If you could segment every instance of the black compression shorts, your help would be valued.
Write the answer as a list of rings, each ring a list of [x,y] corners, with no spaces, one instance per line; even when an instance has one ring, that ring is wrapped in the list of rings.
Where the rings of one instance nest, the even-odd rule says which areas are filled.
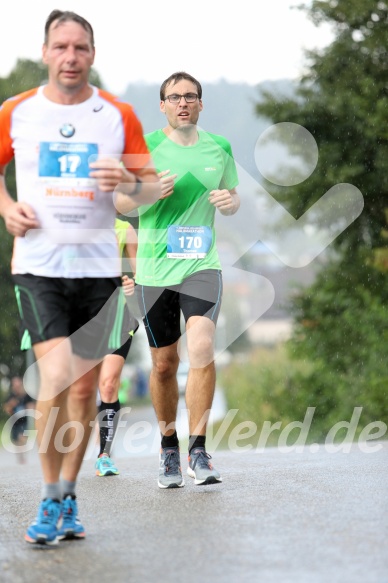
[[[204,316],[210,319],[216,324],[221,306],[222,292],[222,271],[209,269],[196,272],[178,285],[166,288],[150,286],[136,285],[135,289],[140,310],[147,334],[149,345],[156,348],[168,346],[176,342],[181,335],[180,322],[180,316],[182,311],[186,322],[192,316]]]
[[[130,345],[129,332],[138,327],[138,322],[129,312],[122,293],[120,277],[110,278],[82,278],[76,279],[43,277],[30,274],[13,275],[21,322],[22,334],[21,349],[29,349],[33,344],[60,337],[71,337],[73,352],[83,358],[96,359],[120,349],[125,343],[128,350]]]

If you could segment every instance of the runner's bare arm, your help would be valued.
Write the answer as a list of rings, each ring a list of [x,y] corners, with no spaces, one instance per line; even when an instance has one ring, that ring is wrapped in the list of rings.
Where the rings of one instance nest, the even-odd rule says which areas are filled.
[[[138,245],[138,241],[137,234],[133,226],[130,223],[126,231],[126,239],[125,252],[130,264],[133,274],[137,273],[136,272],[136,257]]]
[[[159,179],[157,174],[151,163],[140,169],[135,173],[130,171],[124,167],[122,163],[115,159],[108,158],[95,161],[90,164],[91,171],[90,176],[97,179],[100,190],[107,192],[115,191],[115,205],[120,214],[125,214],[142,205],[155,203],[161,196],[161,188]]]
[[[166,198],[172,194],[173,194],[174,185],[177,174],[169,175],[170,171],[169,169],[163,171],[158,173],[159,178],[161,183],[162,195],[160,198],[162,199]]]
[[[39,225],[32,207],[26,203],[15,201],[10,195],[6,187],[5,178],[6,166],[0,166],[0,215],[3,217],[7,230],[11,235],[23,237],[29,229],[37,228]]]
[[[130,278],[126,275],[125,275],[123,276],[122,277],[122,285],[123,291],[125,296],[130,296],[134,294],[135,284],[134,279]]]

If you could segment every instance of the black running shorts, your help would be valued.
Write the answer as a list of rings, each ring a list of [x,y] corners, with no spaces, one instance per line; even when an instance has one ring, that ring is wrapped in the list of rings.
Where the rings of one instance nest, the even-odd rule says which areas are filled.
[[[22,350],[30,349],[33,344],[60,337],[70,337],[74,353],[86,359],[99,359],[120,349],[126,342],[129,351],[130,341],[129,332],[138,327],[138,322],[129,312],[122,291],[120,277],[110,278],[83,278],[75,279],[43,277],[30,274],[13,275],[21,322],[22,337],[21,342]]]
[[[191,316],[204,316],[210,319],[216,324],[221,306],[222,292],[222,276],[221,271],[208,269],[197,272],[186,279],[180,284],[166,288],[140,285],[136,285],[135,289],[140,310],[142,316],[150,346],[155,348],[169,346],[177,341],[181,335],[180,322],[180,316],[182,311],[186,323]]]

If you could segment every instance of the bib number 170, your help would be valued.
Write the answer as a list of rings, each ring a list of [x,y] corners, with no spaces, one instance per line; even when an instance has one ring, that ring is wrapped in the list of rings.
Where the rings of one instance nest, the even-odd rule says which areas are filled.
[[[179,237],[179,240],[181,250],[182,249],[186,248],[187,249],[200,249],[202,246],[202,238],[199,236],[183,236]]]

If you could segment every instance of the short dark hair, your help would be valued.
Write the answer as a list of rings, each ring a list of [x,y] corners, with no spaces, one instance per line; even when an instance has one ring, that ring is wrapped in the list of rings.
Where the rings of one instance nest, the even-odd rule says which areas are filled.
[[[59,24],[64,22],[71,21],[75,22],[79,24],[90,34],[92,47],[94,48],[94,36],[93,29],[89,22],[81,16],[71,11],[67,11],[53,10],[48,17],[46,21],[45,26],[44,32],[45,34],[44,38],[44,42],[47,46],[50,26],[55,20]]]
[[[162,84],[160,88],[160,100],[163,101],[165,100],[165,91],[167,86],[171,83],[175,84],[182,80],[186,80],[191,82],[196,85],[199,100],[202,98],[202,87],[199,81],[189,74],[183,71],[178,72],[174,73],[167,78]]]

